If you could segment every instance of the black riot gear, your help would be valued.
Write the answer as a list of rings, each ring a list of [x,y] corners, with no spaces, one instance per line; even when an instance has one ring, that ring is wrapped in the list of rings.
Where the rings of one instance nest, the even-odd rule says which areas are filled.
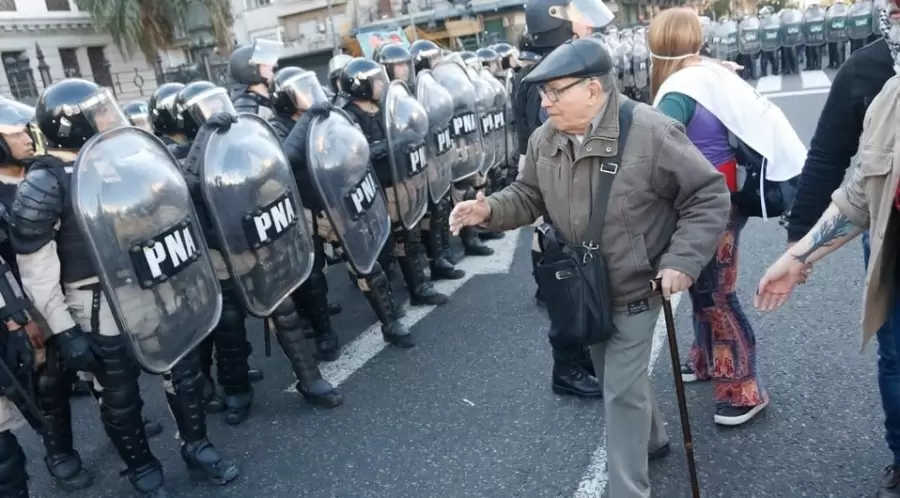
[[[477,51],[476,55],[483,66],[489,69],[492,74],[497,73],[500,69],[500,56],[493,48],[482,48]]]
[[[174,82],[162,85],[155,91],[149,100],[148,104],[152,125],[154,130],[157,134],[170,135],[183,132],[182,127],[182,123],[179,121],[178,114],[175,109],[175,96],[186,86],[181,83]]]
[[[414,67],[416,72],[426,69],[433,69],[435,64],[439,61],[442,56],[441,48],[431,40],[417,40],[410,45],[409,51],[413,59]]]
[[[47,141],[48,148],[65,149],[78,149],[97,133],[120,126],[128,126],[128,122],[110,90],[101,87],[95,83],[83,79],[69,78],[53,84],[45,89],[37,103],[35,112],[38,124]]]
[[[201,126],[210,120],[214,114],[225,114],[236,117],[236,111],[224,88],[219,87],[207,81],[197,81],[187,85],[177,93],[175,101],[175,108],[183,133],[192,140],[197,134]]]
[[[340,83],[341,93],[348,99],[380,101],[389,82],[386,71],[381,65],[374,61],[359,57],[352,60],[345,66],[341,73]]]
[[[544,51],[551,50],[573,37],[573,22],[595,28],[601,28],[613,21],[614,15],[602,1],[598,0],[531,0],[527,3],[525,15],[527,30],[530,35],[533,48]]]
[[[602,42],[593,38],[568,40],[548,55],[523,78],[522,83],[528,83],[539,84],[554,80],[568,77],[581,78],[600,76],[607,74],[612,68],[612,60],[607,50],[603,49]]]
[[[148,104],[142,101],[132,101],[125,105],[122,109],[127,118],[132,125],[136,127],[143,128],[149,131],[153,132],[152,124],[150,118]]]
[[[253,44],[236,48],[229,59],[229,70],[232,80],[242,85],[251,85],[263,83],[267,83],[271,76],[266,76],[265,66],[272,70],[277,63],[283,49],[282,43],[266,40],[256,40]]]
[[[278,70],[275,74],[269,89],[270,97],[273,106],[273,110],[280,114],[292,115],[298,110],[293,98],[287,90],[286,83],[299,76],[307,72],[300,67],[287,67]]]
[[[35,110],[31,107],[11,99],[0,97],[0,164],[7,164],[17,162],[9,148],[4,135],[11,135],[24,132],[27,132],[29,122],[35,117]]]
[[[390,80],[408,81],[412,75],[412,55],[408,49],[397,43],[388,43],[380,46],[378,52],[373,58],[377,62],[383,65]],[[401,65],[408,67],[405,75],[396,69]]]
[[[518,50],[511,45],[505,42],[496,44],[492,47],[493,49],[498,55],[500,62],[501,69],[511,69],[513,66],[513,60],[518,54]]]
[[[340,80],[343,69],[349,62],[353,60],[352,56],[345,54],[340,54],[335,56],[329,61],[328,68],[328,77],[331,90],[336,94],[340,94]]]

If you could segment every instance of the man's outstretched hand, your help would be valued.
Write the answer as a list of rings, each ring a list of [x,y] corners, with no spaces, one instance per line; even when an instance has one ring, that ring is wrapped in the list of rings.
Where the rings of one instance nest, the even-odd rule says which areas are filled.
[[[479,225],[490,219],[491,215],[491,208],[482,192],[478,191],[474,200],[463,201],[456,204],[453,209],[449,218],[450,230],[454,235],[458,235],[461,229],[466,227]]]

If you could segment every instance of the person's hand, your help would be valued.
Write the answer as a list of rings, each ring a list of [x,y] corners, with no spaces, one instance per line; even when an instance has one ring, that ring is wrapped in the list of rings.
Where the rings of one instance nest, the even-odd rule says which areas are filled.
[[[803,272],[801,276],[800,284],[806,284],[811,274],[813,268],[813,264],[805,264]],[[797,242],[789,242],[787,245],[788,252]]]
[[[224,132],[229,130],[232,124],[236,123],[238,119],[237,116],[229,113],[220,112],[215,114],[208,119],[207,124],[215,128],[220,132]]]
[[[14,329],[7,330],[8,337],[6,339],[6,354],[5,363],[15,371],[28,372],[33,369],[35,362],[35,356],[34,347],[31,339],[27,333],[25,327]]]
[[[672,295],[687,289],[693,284],[693,279],[690,277],[676,270],[668,269],[661,269],[657,275],[657,278],[661,281],[659,289],[665,299],[669,299]]]
[[[744,68],[744,66],[732,61],[720,61],[720,65],[721,64],[732,71],[736,73],[737,71],[745,69]]]
[[[474,200],[463,201],[458,203],[454,206],[449,218],[450,230],[454,235],[458,235],[460,230],[465,227],[474,226],[481,224],[488,220],[491,215],[491,207],[487,202],[483,192],[479,190]]]
[[[796,259],[787,251],[774,264],[769,267],[759,283],[754,302],[755,307],[762,311],[774,311],[785,304],[790,294],[797,284],[802,283],[807,266]]]

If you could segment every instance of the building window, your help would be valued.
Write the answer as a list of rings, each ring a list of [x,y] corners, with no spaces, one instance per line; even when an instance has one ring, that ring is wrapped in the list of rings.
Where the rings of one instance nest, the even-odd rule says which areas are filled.
[[[15,0],[0,0],[0,11],[13,12],[17,11]]]
[[[45,0],[46,9],[50,12],[61,12],[72,11],[68,0]]]
[[[245,10],[250,10],[258,8],[267,6],[271,4],[273,0],[244,0]]]
[[[14,52],[4,52],[0,53],[4,69],[6,74],[9,87],[8,93],[12,94],[15,99],[29,104],[36,100],[38,93],[29,59],[23,50]]]
[[[82,76],[80,69],[80,66],[77,55],[77,49],[73,48],[60,48],[59,51],[60,58],[63,69],[64,76],[68,78],[73,77],[81,78]]]

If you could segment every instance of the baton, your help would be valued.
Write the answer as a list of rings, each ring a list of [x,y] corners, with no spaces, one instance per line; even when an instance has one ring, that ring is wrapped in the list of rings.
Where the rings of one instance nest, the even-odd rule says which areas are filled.
[[[691,484],[693,498],[700,498],[700,493],[692,437],[684,387],[680,366],[681,362],[677,342],[677,336],[675,328],[673,312],[670,299],[663,297],[662,305],[666,326],[677,399],[680,415],[680,419],[683,435],[683,441]],[[657,278],[650,281],[651,290],[661,294],[661,278]]]
[[[271,357],[271,330],[270,326],[271,318],[266,318],[264,321],[264,342],[265,354],[266,358]]]

